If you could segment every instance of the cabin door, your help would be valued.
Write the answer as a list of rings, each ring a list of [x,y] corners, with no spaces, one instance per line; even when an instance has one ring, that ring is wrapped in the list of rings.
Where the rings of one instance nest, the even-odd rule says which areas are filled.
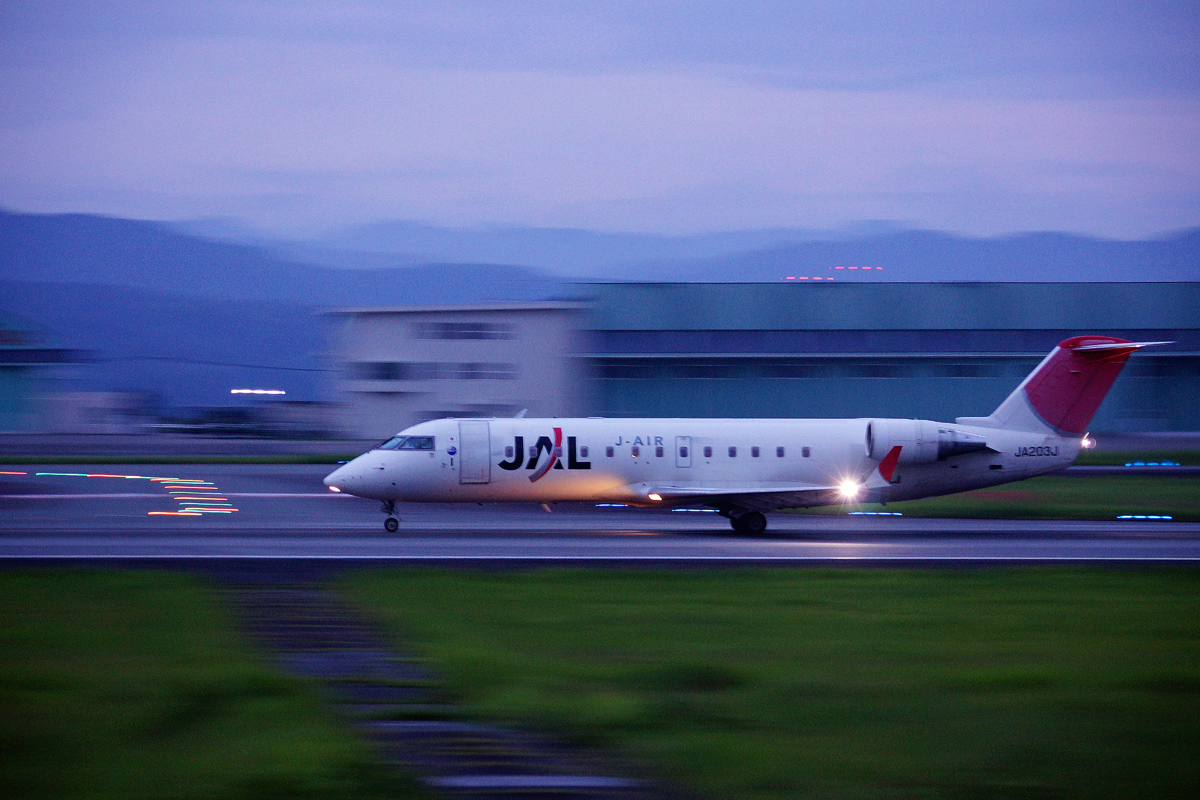
[[[489,422],[485,420],[459,421],[460,461],[460,484],[485,484],[490,482],[490,437]]]
[[[687,436],[677,436],[675,439],[675,454],[677,467],[691,467],[691,437]]]

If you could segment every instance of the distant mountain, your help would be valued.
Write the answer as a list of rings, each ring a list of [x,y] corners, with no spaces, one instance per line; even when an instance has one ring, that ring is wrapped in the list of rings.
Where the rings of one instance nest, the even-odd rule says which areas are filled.
[[[902,281],[1167,281],[1197,278],[1200,229],[1141,241],[1123,241],[1049,232],[986,238],[963,237],[941,232],[904,229],[890,222],[865,222],[835,230],[771,229],[686,236],[666,236],[528,227],[450,228],[405,221],[383,222],[341,230],[304,242],[273,241],[226,221],[205,220],[182,226],[196,235],[257,244],[275,256],[290,261],[343,268],[397,268],[426,262],[523,264],[562,277],[591,280],[774,281],[791,276]],[[871,270],[835,269],[868,266]]]
[[[582,229],[521,227],[448,228],[407,221],[389,221],[348,228],[328,234],[309,244],[310,252],[341,253],[351,252],[389,254],[412,261],[476,262],[520,264],[541,269],[566,277],[620,280],[637,279],[644,263],[674,259],[689,259],[722,256],[791,243],[841,237],[845,234],[803,229],[768,229],[679,236],[594,231]]]
[[[562,294],[560,281],[526,268],[506,265],[455,263],[358,270],[337,269],[285,261],[258,247],[210,241],[178,233],[161,224],[86,215],[37,215],[0,212],[0,279],[46,282],[68,282],[119,286],[184,295],[243,300],[284,301],[327,307],[350,305],[423,304],[539,299]]]

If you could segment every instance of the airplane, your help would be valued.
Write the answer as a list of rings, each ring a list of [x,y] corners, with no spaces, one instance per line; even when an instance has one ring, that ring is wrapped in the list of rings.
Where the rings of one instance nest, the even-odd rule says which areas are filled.
[[[767,530],[766,511],[840,504],[899,501],[961,492],[1061,471],[1088,445],[1087,427],[1130,354],[1144,347],[1169,342],[1134,342],[1106,336],[1076,336],[1059,343],[988,417],[958,417],[953,424],[917,419],[868,418],[856,419],[527,418],[439,419],[414,425],[335,470],[323,480],[331,490],[382,501],[387,532],[399,530],[396,502],[540,503],[591,502],[643,507],[710,506],[727,518],[736,532],[758,536]]]

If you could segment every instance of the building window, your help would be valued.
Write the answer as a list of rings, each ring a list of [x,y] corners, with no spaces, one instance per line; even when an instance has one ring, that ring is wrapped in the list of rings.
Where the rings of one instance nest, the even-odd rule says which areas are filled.
[[[514,380],[517,376],[517,368],[515,364],[503,363],[468,363],[457,364],[455,376],[461,380],[479,380],[483,379],[500,380]]]
[[[779,459],[785,457],[785,448],[782,446],[776,446],[776,455]]]
[[[611,446],[606,446],[606,457],[612,458],[614,455],[614,448]]]
[[[712,446],[704,446],[704,458],[712,458]]]
[[[655,449],[655,453],[656,457],[661,458],[664,456],[664,448],[661,446],[657,446]]]
[[[736,446],[728,446],[728,456],[733,459],[737,454],[737,450]]]
[[[758,458],[760,455],[760,448],[757,446],[751,446],[751,454],[752,458]]]
[[[631,446],[631,453],[632,457],[636,458],[640,456],[640,446]]]
[[[810,457],[810,448],[806,446],[802,448],[802,457],[806,458]]]
[[[413,325],[414,339],[464,340],[468,339],[479,340],[515,339],[515,325],[511,324],[482,322],[420,322]]]
[[[357,362],[349,365],[350,376],[354,379],[361,380],[402,380],[408,377],[408,365],[402,362]]]

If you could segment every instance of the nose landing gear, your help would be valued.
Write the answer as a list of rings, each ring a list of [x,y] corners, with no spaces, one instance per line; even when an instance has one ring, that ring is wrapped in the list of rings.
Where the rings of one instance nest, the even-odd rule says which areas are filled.
[[[384,522],[384,527],[387,532],[394,533],[399,529],[399,519],[395,515],[395,502],[391,500],[382,502],[382,512],[388,515]]]

